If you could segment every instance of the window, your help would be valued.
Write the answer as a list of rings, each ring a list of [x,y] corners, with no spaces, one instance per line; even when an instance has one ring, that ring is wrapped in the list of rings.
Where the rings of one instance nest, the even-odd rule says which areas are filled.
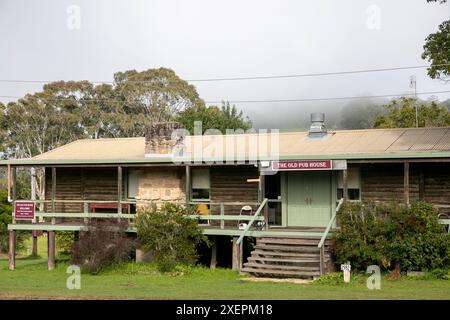
[[[359,200],[361,199],[360,190],[360,168],[348,168],[347,171],[347,190],[348,188],[347,196],[348,200]],[[337,197],[338,199],[343,198],[343,180],[342,173],[338,174],[338,184]]]
[[[210,173],[209,168],[193,168],[191,172],[192,177],[191,188],[191,200],[210,200]]]
[[[131,169],[127,171],[127,198],[132,199],[133,199],[138,195],[139,183],[139,179],[140,171]]]

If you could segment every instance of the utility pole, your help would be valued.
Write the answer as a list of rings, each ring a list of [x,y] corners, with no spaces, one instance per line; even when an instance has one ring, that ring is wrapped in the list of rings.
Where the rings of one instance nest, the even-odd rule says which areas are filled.
[[[417,95],[416,81],[416,77],[415,75],[411,75],[410,78],[410,88],[413,88],[414,90],[414,97],[415,113],[415,117],[416,129],[418,126],[418,112]]]

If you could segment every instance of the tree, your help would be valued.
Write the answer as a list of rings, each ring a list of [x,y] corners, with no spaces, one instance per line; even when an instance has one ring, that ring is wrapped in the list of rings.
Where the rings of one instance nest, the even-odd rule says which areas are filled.
[[[179,115],[176,120],[184,125],[187,130],[193,135],[194,129],[194,121],[201,121],[203,133],[208,129],[216,129],[226,134],[226,129],[234,129],[232,130],[241,129],[246,130],[252,128],[252,123],[248,118],[244,118],[243,112],[238,110],[234,105],[232,106],[228,103],[223,102],[221,107],[213,106],[208,107],[204,105],[199,105],[188,108]]]
[[[423,47],[424,51],[422,54],[422,59],[426,59],[431,62],[431,66],[428,69],[428,75],[433,79],[439,79],[449,81],[450,79],[450,20],[446,20],[439,25],[439,31],[431,34],[425,39],[425,44]],[[442,5],[447,0],[438,0]],[[437,0],[427,0],[427,2],[437,2]]]
[[[22,158],[30,158],[83,137],[88,137],[91,133],[88,129],[89,121],[95,118],[92,111],[91,105],[87,105],[84,101],[91,103],[93,85],[86,81],[78,82],[65,82],[61,81],[45,85],[42,92],[27,95],[16,102],[9,103],[4,109],[3,116],[7,135],[2,146],[4,151],[9,157]],[[42,170],[38,170],[37,175],[38,195],[41,200],[44,193],[44,179]],[[19,171],[18,176],[23,175],[25,172]]]
[[[374,124],[374,128],[407,128],[416,126],[416,112],[415,105],[417,102],[418,111],[418,127],[441,127],[450,125],[450,113],[447,107],[434,101],[428,102],[418,102],[415,99],[402,97],[402,98],[393,100],[388,104],[384,106],[384,112],[376,117]]]
[[[194,86],[191,85],[177,76],[173,70],[165,68],[151,69],[140,72],[134,70],[130,70],[125,72],[119,72],[114,75],[115,82],[115,86],[114,90],[116,99],[121,102],[116,111],[118,115],[117,120],[118,127],[121,128],[125,136],[140,136],[144,135],[146,126],[153,122],[170,121],[174,119],[178,113],[189,108],[205,104],[200,98]]]

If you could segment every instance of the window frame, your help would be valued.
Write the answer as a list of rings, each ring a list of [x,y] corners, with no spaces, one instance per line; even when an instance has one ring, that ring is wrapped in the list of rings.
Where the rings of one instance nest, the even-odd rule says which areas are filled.
[[[351,188],[347,187],[347,201],[353,201],[358,202],[356,201],[361,201],[362,197],[361,186],[361,168],[359,167],[352,167],[347,169],[347,173],[349,177],[351,171],[355,172],[356,170],[357,174],[357,188]],[[350,199],[349,192],[351,190],[359,190],[358,195],[358,199]],[[340,174],[338,177],[336,193],[338,199],[338,195],[341,190],[342,194],[344,196],[343,191],[344,193],[343,186],[341,189],[339,186],[339,180],[343,178]]]
[[[210,203],[211,201],[211,171],[209,167],[199,167],[197,168],[191,168],[191,176],[189,188],[189,194],[190,202],[199,203]],[[198,198],[194,199],[193,196],[193,179],[194,173],[196,169],[200,169],[207,170],[208,172],[208,180],[209,188],[207,189],[199,189],[202,190],[208,190],[208,198]]]

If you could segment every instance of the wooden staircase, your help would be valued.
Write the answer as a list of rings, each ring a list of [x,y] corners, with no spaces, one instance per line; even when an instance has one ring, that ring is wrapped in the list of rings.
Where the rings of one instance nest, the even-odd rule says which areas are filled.
[[[320,276],[320,253],[318,246],[320,239],[316,238],[297,238],[275,237],[262,237],[257,239],[255,248],[248,260],[243,266],[241,271],[258,276],[283,277],[306,278],[312,278]],[[332,244],[331,240],[326,240],[324,248],[325,250],[324,258],[325,272],[330,272],[332,268],[331,254]]]

